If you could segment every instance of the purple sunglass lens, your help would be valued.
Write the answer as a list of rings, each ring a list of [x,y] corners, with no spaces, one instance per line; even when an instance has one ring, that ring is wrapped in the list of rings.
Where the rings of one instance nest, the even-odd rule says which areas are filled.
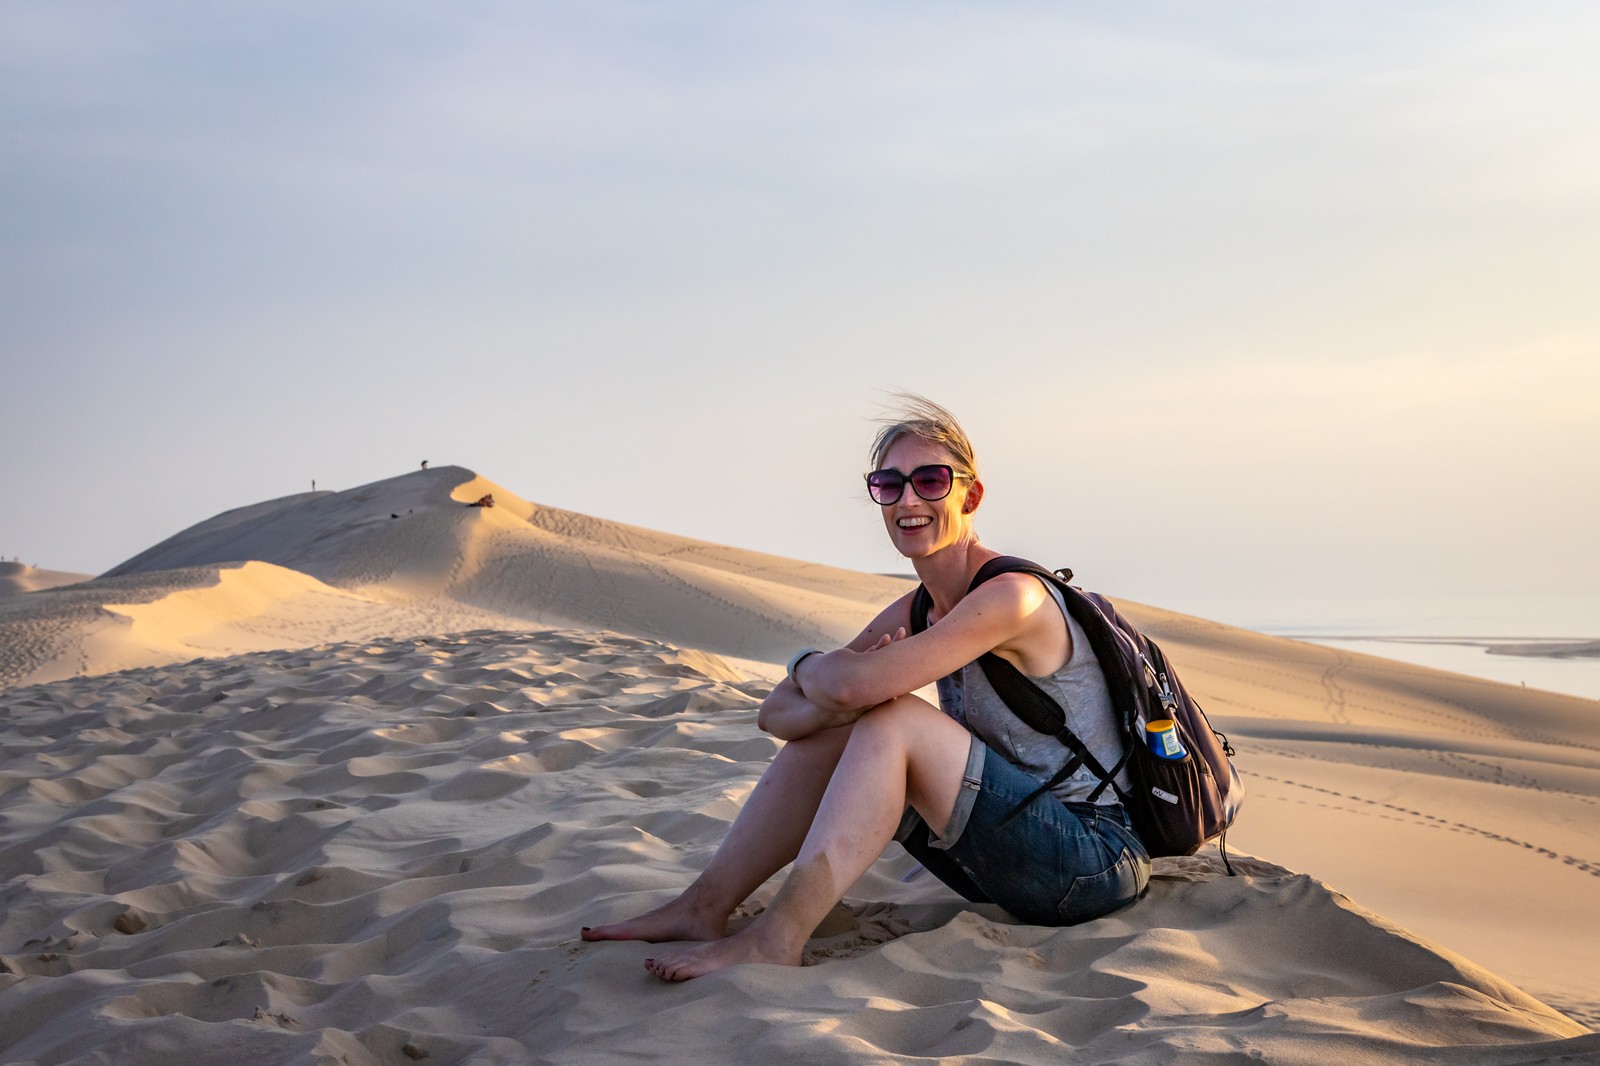
[[[925,500],[939,500],[949,493],[952,483],[952,472],[950,468],[941,465],[919,467],[911,473],[910,480],[915,492]]]
[[[906,483],[906,477],[893,469],[870,473],[867,478],[869,493],[875,502],[881,505],[893,504],[900,497]]]

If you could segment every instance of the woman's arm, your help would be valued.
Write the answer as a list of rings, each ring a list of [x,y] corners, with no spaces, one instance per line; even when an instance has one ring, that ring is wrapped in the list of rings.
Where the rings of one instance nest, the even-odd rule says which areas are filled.
[[[758,715],[758,727],[783,740],[795,740],[818,731],[851,723],[882,700],[855,707],[835,705],[823,708],[809,698],[786,677],[777,685],[763,702]],[[904,634],[909,623],[910,593],[886,608],[842,650],[863,653],[885,647]],[[808,660],[819,657],[813,654]]]
[[[1027,673],[1044,674],[1057,667],[1071,651],[1065,623],[1053,598],[1038,579],[1026,574],[1002,574],[967,595],[938,624],[917,635],[865,650],[852,647],[806,657],[794,671],[805,699],[825,714],[870,707],[938,680],[991,651],[1004,655]],[[905,598],[905,624],[909,624],[909,596]]]
[[[825,711],[807,699],[786,676],[772,691],[763,702],[758,713],[757,723],[759,728],[782,740],[796,740],[828,728],[846,724],[860,714],[850,716],[837,711]]]

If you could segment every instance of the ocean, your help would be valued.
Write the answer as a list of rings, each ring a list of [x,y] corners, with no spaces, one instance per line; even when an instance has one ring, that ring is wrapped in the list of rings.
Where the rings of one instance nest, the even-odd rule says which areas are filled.
[[[1550,597],[1463,597],[1424,602],[1386,601],[1256,604],[1244,609],[1236,604],[1226,613],[1244,619],[1235,623],[1261,632],[1512,684],[1600,700],[1600,656],[1560,657],[1550,655],[1492,654],[1489,648],[1592,644],[1600,639],[1600,603],[1593,597],[1569,595]]]
[[[1600,641],[1600,596],[1571,592],[1542,595],[1516,595],[1494,592],[1428,598],[1323,596],[1229,597],[1207,592],[1189,595],[1133,595],[1131,599],[1259,632],[1487,679],[1600,701],[1600,656],[1560,658],[1555,656],[1490,654],[1489,647],[1557,643],[1580,644]],[[913,574],[893,574],[913,580]]]
[[[1488,647],[1528,642],[1504,639],[1404,637],[1345,638],[1291,631],[1262,629],[1267,632],[1320,645],[1352,651],[1516,685],[1573,695],[1600,701],[1600,656],[1561,658],[1550,656],[1491,654]]]

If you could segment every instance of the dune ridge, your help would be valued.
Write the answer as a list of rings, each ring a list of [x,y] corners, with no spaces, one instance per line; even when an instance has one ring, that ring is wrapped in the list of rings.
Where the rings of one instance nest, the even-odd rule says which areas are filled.
[[[1230,1060],[1475,1062],[1600,1061],[1600,940],[1593,903],[1600,873],[1600,704],[1258,634],[1132,602],[1117,605],[1158,640],[1238,752],[1249,801],[1230,838],[1244,877],[1223,877],[1213,851],[1162,863],[1149,898],[1122,914],[1067,931],[1018,926],[998,910],[964,905],[892,847],[817,932],[801,972],[749,966],[670,989],[643,975],[644,945],[584,945],[575,928],[651,907],[689,880],[708,857],[777,744],[753,727],[754,708],[795,646],[842,641],[910,583],[681,538],[533,504],[466,469],[446,466],[335,493],[301,494],[236,509],[194,525],[92,580],[0,589],[0,1059],[36,1062],[167,1062],[170,1049],[268,1062],[572,1062],[677,1052],[716,1063],[769,1054],[835,1063],[963,1056],[977,1062]]]
[[[842,643],[908,583],[665,534],[536,505],[462,467],[442,467],[410,473],[342,492],[303,493],[232,510],[191,526],[86,583],[48,593],[0,600],[0,687],[217,655],[388,635],[412,635],[484,628],[582,627],[656,638],[753,661],[782,663],[797,645]],[[252,588],[254,608],[234,602]],[[494,507],[467,506],[489,494]]]

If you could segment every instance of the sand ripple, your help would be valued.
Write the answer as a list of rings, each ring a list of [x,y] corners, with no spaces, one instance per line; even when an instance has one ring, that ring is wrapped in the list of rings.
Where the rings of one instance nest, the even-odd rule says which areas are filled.
[[[800,970],[748,966],[678,987],[659,984],[640,968],[648,945],[580,943],[576,928],[636,911],[668,896],[700,869],[777,745],[752,725],[764,682],[746,682],[710,656],[611,633],[479,631],[448,637],[382,640],[247,655],[13,689],[4,695],[0,756],[0,1047],[7,1062],[170,1062],[176,1048],[198,1061],[395,1063],[426,1053],[428,1062],[747,1061],[765,1056],[854,1063],[968,1056],[973,1061],[1172,1061],[1196,1057],[1521,1062],[1536,1054],[1600,1055],[1600,1040],[1491,975],[1387,925],[1311,879],[1245,859],[1246,877],[1226,879],[1204,858],[1163,863],[1148,900],[1125,914],[1066,931],[1018,925],[993,908],[968,908],[926,876],[901,883],[911,864],[893,848],[821,927]]]

